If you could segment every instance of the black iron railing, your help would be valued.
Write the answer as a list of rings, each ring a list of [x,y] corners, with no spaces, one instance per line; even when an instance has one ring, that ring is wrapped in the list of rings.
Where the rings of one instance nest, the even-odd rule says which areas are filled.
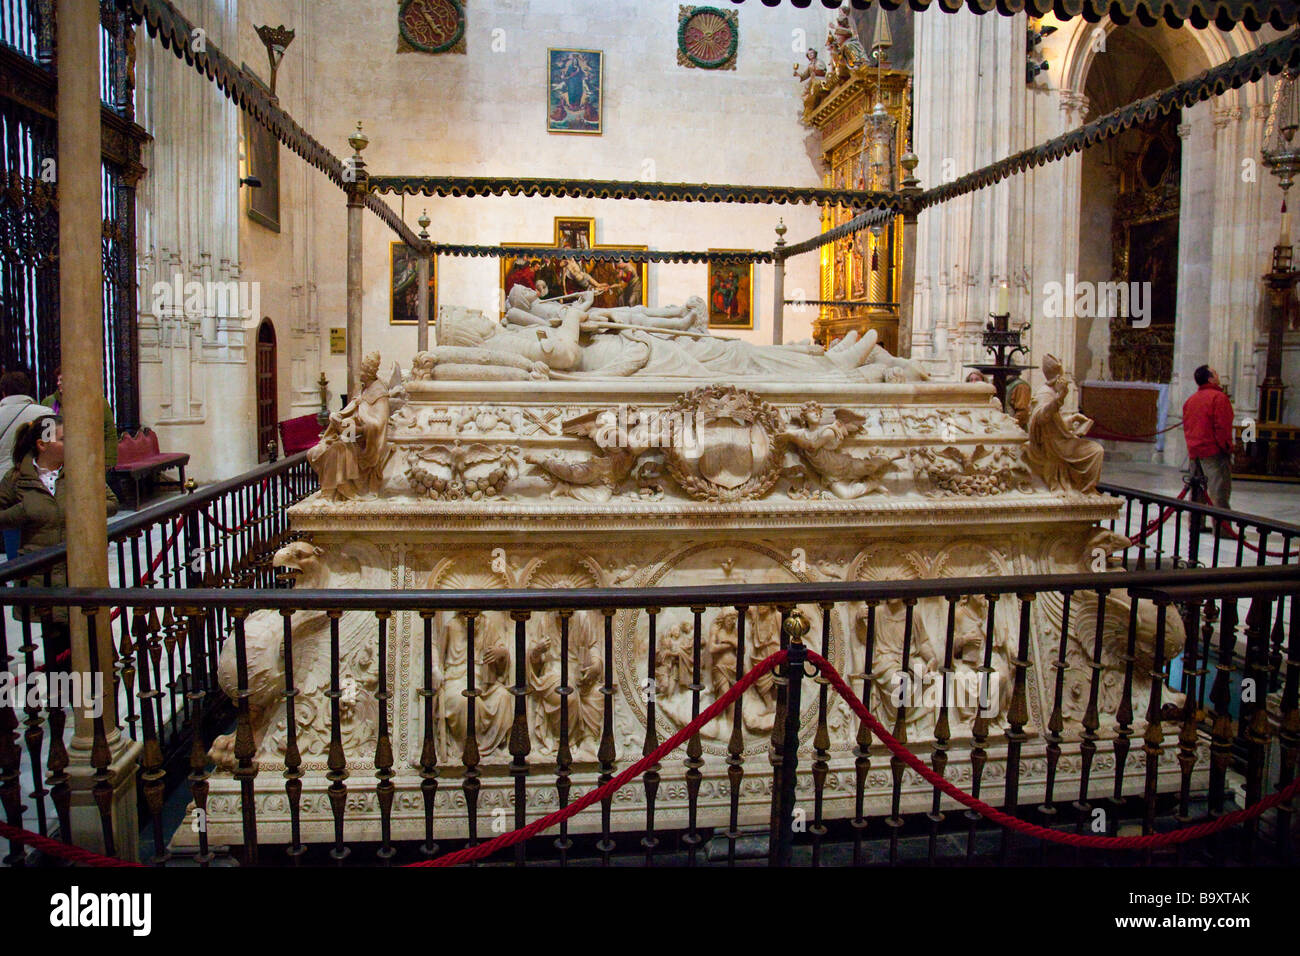
[[[632,749],[655,757],[629,800],[610,795],[560,833],[515,844],[516,864],[543,856],[565,862],[583,852],[607,864],[634,839],[646,863],[743,858],[754,792],[771,801],[772,860],[902,863],[914,851],[929,862],[1043,859],[1114,862],[1115,851],[1030,849],[1026,838],[992,831],[882,750],[864,720],[845,725],[820,673],[799,712],[803,670],[784,667],[737,698],[724,749],[705,750],[696,729],[680,763],[659,752],[660,733],[678,729],[761,660],[807,631],[807,648],[838,664],[869,709],[939,775],[1014,816],[1067,834],[1114,834],[1130,820],[1146,834],[1222,818],[1230,806],[1232,743],[1240,727],[1249,744],[1242,778],[1247,804],[1292,782],[1300,749],[1299,566],[927,580],[644,589],[467,591],[154,589],[0,591],[7,606],[37,612],[59,603],[78,613],[125,606],[134,639],[121,648],[120,683],[137,689],[139,721],[118,724],[144,744],[140,777],[152,834],[146,857],[161,865],[174,858],[162,815],[164,783],[157,725],[159,636],[148,623],[170,613],[194,663],[184,692],[194,733],[189,778],[198,862],[213,860],[212,825],[242,863],[362,858],[384,863],[426,859],[530,821],[630,766]],[[62,720],[38,707],[0,709],[0,793],[10,824],[22,819],[22,800],[44,804],[43,826],[69,832]],[[1125,851],[1127,860],[1290,861],[1295,848],[1293,798],[1229,832],[1166,851]],[[203,716],[230,694],[238,703],[233,735],[215,742]],[[1166,665],[1183,633],[1187,658],[1209,666],[1184,669],[1180,696],[1165,686]],[[969,713],[948,697],[949,686],[973,674],[981,705]],[[943,684],[937,702],[909,695],[915,663]],[[636,721],[629,724],[629,672],[646,693]],[[856,741],[849,764],[831,750],[831,729]],[[1209,685],[1210,730],[1201,731],[1197,686]],[[108,747],[96,747],[95,772],[108,786]],[[621,641],[643,670],[615,659],[616,620]],[[789,734],[802,733],[811,762],[796,761]],[[665,668],[682,680],[672,701],[660,688]],[[1289,607],[1281,641],[1265,624]],[[27,862],[22,840],[11,840],[8,863]],[[20,709],[26,726],[26,768],[17,741]],[[98,741],[113,728],[102,715],[93,726]],[[801,825],[784,818],[794,793]],[[105,840],[111,845],[108,803],[102,803]],[[538,748],[539,720],[554,746]],[[92,647],[101,616],[88,614]],[[685,623],[666,626],[674,608]],[[931,634],[922,620],[945,622]]]
[[[1125,568],[1212,567],[1258,565],[1271,563],[1294,564],[1300,561],[1300,526],[1199,503],[1191,500],[1198,495],[1192,479],[1185,479],[1185,491],[1178,497],[1103,483],[1098,486],[1099,491],[1125,500],[1124,514],[1108,523],[1109,529],[1132,538],[1135,546],[1124,553]]]
[[[274,588],[281,585],[271,565],[275,551],[289,539],[287,508],[319,487],[303,452],[153,506],[109,525],[110,566],[120,584],[144,588]],[[184,624],[171,607],[159,607],[143,620],[134,619],[127,605],[113,607],[109,622],[118,648],[113,685],[128,736],[138,739],[143,711],[137,706],[143,689],[129,649],[145,640],[150,650],[151,681],[147,689],[153,700],[161,749],[168,762],[189,750],[190,692],[195,673],[194,648],[182,635]],[[57,599],[39,606],[16,607],[7,627],[18,632],[15,646],[26,672],[65,672],[68,658],[66,614],[55,614]],[[48,587],[67,561],[66,546],[58,546],[0,563],[0,586]],[[224,609],[213,608],[205,652],[212,655],[230,625]]]

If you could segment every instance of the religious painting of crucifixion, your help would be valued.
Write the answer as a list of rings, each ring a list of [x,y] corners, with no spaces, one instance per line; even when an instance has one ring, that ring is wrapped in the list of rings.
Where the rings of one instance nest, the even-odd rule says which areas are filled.
[[[710,262],[708,274],[708,323],[710,328],[753,329],[752,296],[752,278],[753,270],[751,262]],[[753,250],[719,249],[710,249],[709,252],[749,252]]]
[[[419,286],[418,274],[419,257],[404,241],[390,242],[390,324],[397,325],[418,324],[419,310],[418,290]],[[429,304],[429,320],[431,324],[436,318],[436,269],[437,261],[435,257],[430,260],[429,280],[426,292]]]
[[[598,134],[602,133],[603,111],[603,55],[602,51],[548,49],[548,79],[547,132]]]
[[[513,285],[523,285],[538,292],[542,298],[569,296],[588,290],[595,292],[594,307],[606,308],[647,304],[647,263],[613,257],[608,260],[579,260],[562,255],[503,255],[500,267],[502,301]],[[646,245],[594,244],[595,219],[581,217],[555,217],[553,246],[558,249],[578,249],[646,251]],[[504,247],[540,247],[539,243],[507,242]]]

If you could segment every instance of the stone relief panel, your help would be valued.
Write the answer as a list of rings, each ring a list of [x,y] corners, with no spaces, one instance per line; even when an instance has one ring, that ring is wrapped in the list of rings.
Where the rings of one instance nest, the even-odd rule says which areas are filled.
[[[657,739],[663,740],[692,720],[693,704],[695,620],[690,608],[666,608],[656,616],[654,652],[652,657],[648,616],[620,611],[615,620],[617,681],[620,691],[619,743],[626,751],[639,752],[645,741],[646,727],[653,717]],[[808,581],[809,576],[790,567],[790,552],[752,542],[732,541],[702,544],[674,553],[643,577],[642,586],[692,585]],[[736,681],[740,646],[741,617],[736,608],[706,608],[700,616],[700,712],[726,693]],[[771,672],[761,677],[743,699],[739,742],[744,753],[764,752],[770,739],[776,704],[776,686]],[[749,608],[745,611],[742,673],[780,648],[781,613],[776,608]],[[706,754],[726,755],[735,728],[734,713],[728,710],[701,729],[701,740]],[[805,642],[817,651],[824,651],[821,610],[813,604],[799,607],[811,626]],[[815,709],[815,695],[808,695],[804,712],[805,727]]]
[[[1097,594],[1085,591],[1071,597],[1065,648],[1066,667],[1061,708],[1066,721],[1082,721],[1094,709],[1102,726],[1114,725],[1113,717],[1123,703],[1130,627],[1135,634],[1129,700],[1133,715],[1142,725],[1150,696],[1157,641],[1157,611],[1153,602],[1133,599],[1125,589],[1116,588],[1099,603]],[[1128,538],[1097,528],[1082,542],[1067,537],[1043,544],[1045,570],[1049,573],[1072,573],[1097,569],[1111,555],[1129,546]],[[1052,661],[1058,657],[1065,603],[1061,593],[1046,592],[1039,595],[1037,633],[1039,661]],[[1180,654],[1187,638],[1181,616],[1172,608],[1166,615],[1163,662]],[[1165,685],[1160,696],[1164,704],[1181,708],[1185,695]],[[1102,667],[1098,674],[1095,705],[1090,707],[1094,654]],[[1066,730],[1077,734],[1083,727],[1077,723]]]
[[[289,738],[284,702],[285,682],[284,623],[279,611],[256,611],[245,620],[245,641],[253,739],[257,760],[282,769]],[[294,701],[297,748],[307,769],[322,767],[331,734],[329,697],[332,658],[330,618],[326,611],[295,611],[291,616],[294,684],[299,693]],[[341,707],[340,729],[345,752],[364,760],[372,756],[378,725],[377,621],[372,611],[343,612],[338,624]],[[324,548],[297,540],[276,553],[274,565],[299,572],[298,586],[305,588],[383,588],[391,586],[392,556],[384,548],[360,539],[352,539]],[[220,688],[233,699],[237,697],[236,643],[233,635],[226,640],[217,663]],[[235,766],[234,733],[217,737],[209,754],[223,770]],[[390,686],[396,676],[390,669]]]
[[[973,594],[954,603],[953,614],[952,669],[946,676],[948,602],[943,597],[921,598],[910,608],[902,601],[887,601],[874,608],[874,629],[869,606],[856,604],[851,648],[855,675],[871,675],[871,710],[888,726],[912,739],[931,736],[942,707],[948,707],[952,737],[969,736],[976,716],[983,715],[999,727],[1004,718],[1013,690],[1015,642],[1018,631],[1018,603],[1003,596],[993,607],[993,641],[988,640],[989,607],[987,597]],[[848,568],[847,580],[887,580],[977,577],[1012,573],[1011,563],[1000,551],[979,540],[958,540],[931,550],[922,542],[880,542],[861,551]],[[872,662],[869,672],[866,665],[869,644]]]

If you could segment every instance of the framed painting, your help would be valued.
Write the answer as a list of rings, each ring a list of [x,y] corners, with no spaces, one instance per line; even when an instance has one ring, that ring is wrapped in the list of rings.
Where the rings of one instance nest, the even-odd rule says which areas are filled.
[[[753,311],[752,290],[753,266],[751,262],[710,262],[708,273],[709,328],[753,329]],[[753,250],[721,249],[709,249],[708,252],[748,252]]]
[[[592,248],[594,244],[595,226],[595,218],[585,217],[555,217],[554,224],[554,245],[561,248],[582,249]]]
[[[598,134],[602,133],[603,111],[603,51],[587,50],[547,49],[548,63],[547,132]]]
[[[600,308],[640,305],[647,305],[647,263],[619,259],[610,261],[601,261],[586,263],[589,272],[602,291],[596,296],[594,306]],[[645,245],[599,245],[598,249],[617,249],[633,251],[645,251],[649,247]]]
[[[419,320],[418,277],[419,258],[411,248],[401,241],[390,242],[390,325],[417,325]],[[434,256],[430,261],[429,281],[427,289],[429,322],[431,327],[436,321],[436,310],[437,260]]]
[[[513,285],[520,284],[535,290],[544,298],[570,295],[588,289],[597,291],[594,305],[601,308],[647,304],[647,263],[619,259],[608,261],[579,261],[565,257],[534,254],[530,256],[503,256],[500,265],[500,279],[503,299]],[[599,245],[594,242],[595,220],[587,217],[555,217],[553,243],[557,249],[646,250],[646,245]],[[537,243],[509,242],[501,244],[506,248],[522,246],[538,247]]]
[[[246,196],[246,211],[249,218],[274,232],[280,232],[279,207],[279,142],[271,132],[248,113],[243,113],[246,167],[245,176],[254,177],[260,181],[260,186],[243,186]],[[269,90],[245,63],[243,70],[261,89],[269,94]]]

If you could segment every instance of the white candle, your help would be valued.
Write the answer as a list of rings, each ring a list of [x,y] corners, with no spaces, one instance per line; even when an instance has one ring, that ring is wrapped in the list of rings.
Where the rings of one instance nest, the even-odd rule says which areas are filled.
[[[1009,314],[1009,292],[1008,283],[1004,280],[997,287],[995,299],[995,303],[993,311],[995,315],[1005,315]]]
[[[1291,246],[1290,223],[1290,215],[1284,199],[1282,210],[1281,223],[1278,245],[1285,247]]]

